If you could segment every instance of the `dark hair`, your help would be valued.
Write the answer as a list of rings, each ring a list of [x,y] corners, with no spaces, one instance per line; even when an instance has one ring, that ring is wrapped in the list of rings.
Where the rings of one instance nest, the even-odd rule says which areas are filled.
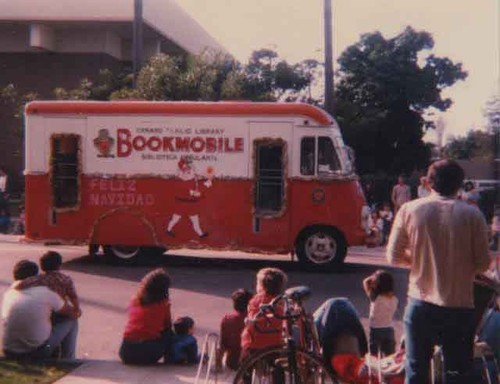
[[[377,270],[374,274],[375,278],[373,288],[373,294],[376,298],[378,295],[393,292],[394,288],[394,284],[393,277],[390,273],[384,270]]]
[[[239,289],[235,291],[234,291],[231,296],[233,303],[233,307],[237,312],[242,313],[246,313],[247,311],[248,302],[249,302],[253,295],[251,292],[245,289]]]
[[[277,295],[283,292],[284,289],[287,282],[287,277],[285,273],[281,270],[277,268],[264,268],[259,270],[257,274],[257,280],[261,285],[263,289],[267,294],[272,295]]]
[[[57,252],[53,251],[49,251],[47,252],[41,256],[40,261],[40,265],[41,269],[45,272],[55,271],[59,269],[62,264],[62,256]]]
[[[475,186],[474,187],[474,183],[472,181],[468,181],[466,182],[465,182],[463,187],[466,192],[473,190]]]
[[[174,330],[177,335],[184,335],[188,334],[189,330],[194,326],[194,321],[191,317],[185,316],[184,317],[180,317],[175,320],[173,326],[174,326]]]
[[[142,306],[160,302],[168,298],[171,279],[164,268],[158,268],[146,274],[143,278],[136,296]]]
[[[429,168],[427,175],[431,188],[441,195],[446,196],[450,196],[457,193],[463,183],[464,177],[464,171],[460,165],[455,161],[446,159],[434,162]]]
[[[28,260],[22,260],[18,262],[14,266],[13,270],[13,274],[14,280],[22,280],[32,276],[36,276],[38,273],[39,269],[36,263],[32,261]]]

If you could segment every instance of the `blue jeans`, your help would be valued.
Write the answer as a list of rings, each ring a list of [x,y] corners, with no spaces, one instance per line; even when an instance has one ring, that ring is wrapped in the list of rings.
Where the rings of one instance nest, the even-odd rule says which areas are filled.
[[[323,355],[326,362],[330,363],[330,360],[334,353],[333,345],[335,340],[342,334],[352,335],[358,339],[359,350],[362,356],[368,351],[366,336],[357,311],[352,303],[346,298],[339,297],[326,300],[314,313],[313,317],[323,349]]]
[[[47,342],[47,352],[49,356],[52,356],[56,348],[61,348],[61,358],[74,359],[76,350],[78,330],[78,320],[67,318],[65,319],[61,319],[53,324],[51,334]]]
[[[408,304],[405,310],[404,319],[405,344],[406,352],[406,384],[426,384],[430,382],[430,363],[434,345],[441,345],[443,353],[446,379],[446,384],[466,384],[471,383],[471,376],[473,369],[473,344],[475,328],[474,323],[474,310],[467,308],[456,308],[442,307],[419,300],[409,298]]]
[[[173,335],[168,331],[164,331],[158,339],[138,341],[133,341],[123,340],[119,352],[120,358],[124,364],[145,365],[157,363],[161,358],[165,358],[166,363],[168,360],[168,356]]]
[[[78,329],[78,320],[67,318],[60,319],[52,325],[52,330],[50,335],[46,342],[33,351],[25,353],[13,353],[4,350],[4,353],[9,357],[17,358],[40,359],[52,358],[57,349],[60,349],[60,357],[67,359],[74,359],[76,350]]]

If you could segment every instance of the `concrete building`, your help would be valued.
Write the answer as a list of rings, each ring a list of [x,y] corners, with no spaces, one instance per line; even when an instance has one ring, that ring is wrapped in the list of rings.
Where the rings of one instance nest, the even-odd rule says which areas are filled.
[[[51,98],[55,87],[75,88],[82,78],[94,79],[101,69],[120,70],[131,70],[134,9],[134,0],[0,0],[0,90],[12,83],[20,93],[35,91],[40,98]],[[143,0],[143,56],[144,60],[160,52],[172,54],[199,53],[208,48],[220,51],[226,50],[215,40],[173,0]],[[9,173],[10,189],[17,189],[23,165],[21,121],[12,117],[12,106],[0,102],[0,165]]]

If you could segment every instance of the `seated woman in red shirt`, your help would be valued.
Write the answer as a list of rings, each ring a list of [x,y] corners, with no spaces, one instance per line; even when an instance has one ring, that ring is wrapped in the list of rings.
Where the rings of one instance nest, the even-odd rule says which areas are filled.
[[[165,269],[159,268],[147,274],[142,280],[138,291],[132,299],[128,309],[128,321],[124,333],[119,355],[123,363],[128,364],[153,364],[157,362],[166,355],[170,347],[172,336],[172,324],[169,297],[170,278]]]

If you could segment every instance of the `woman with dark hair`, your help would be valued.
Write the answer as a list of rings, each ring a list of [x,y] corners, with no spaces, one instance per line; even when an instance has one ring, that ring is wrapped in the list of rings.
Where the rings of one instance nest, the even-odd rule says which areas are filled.
[[[172,337],[172,325],[169,296],[170,278],[165,269],[159,268],[147,274],[142,280],[138,291],[132,299],[128,309],[128,319],[119,353],[122,362],[126,364],[154,364],[168,353]]]

